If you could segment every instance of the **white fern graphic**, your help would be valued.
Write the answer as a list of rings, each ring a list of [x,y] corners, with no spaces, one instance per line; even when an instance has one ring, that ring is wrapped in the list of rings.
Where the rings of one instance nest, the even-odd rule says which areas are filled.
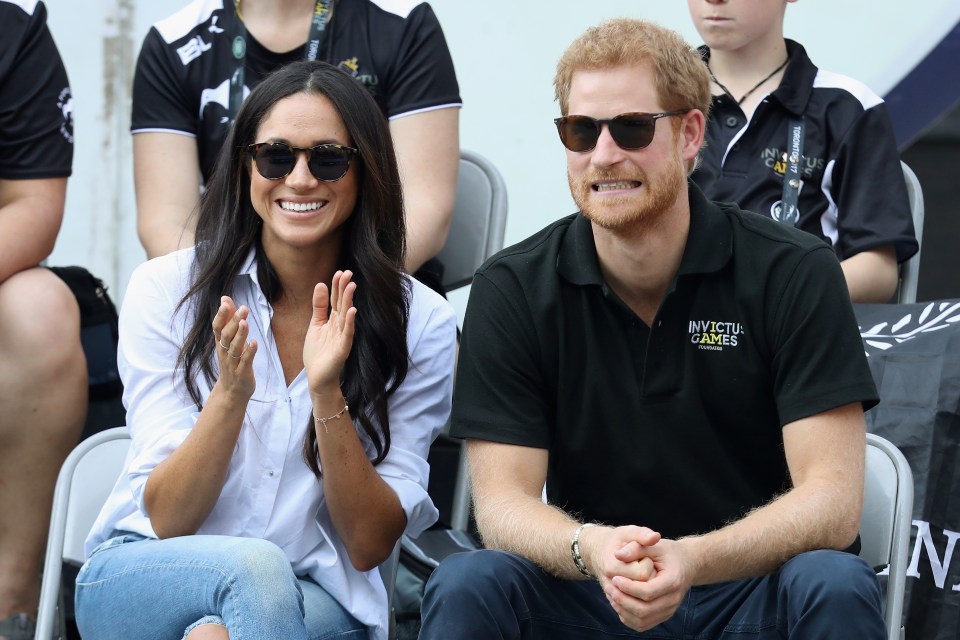
[[[947,328],[952,324],[960,321],[960,303],[952,302],[932,302],[922,309],[914,322],[913,313],[908,313],[892,325],[887,322],[880,323],[865,331],[860,327],[865,346],[884,351],[896,345],[909,341],[922,334],[938,331]],[[865,353],[870,356],[870,349],[865,349]]]

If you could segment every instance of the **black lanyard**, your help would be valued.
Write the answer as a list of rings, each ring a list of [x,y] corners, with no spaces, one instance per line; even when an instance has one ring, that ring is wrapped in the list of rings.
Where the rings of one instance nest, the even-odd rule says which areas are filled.
[[[245,79],[245,69],[246,39],[247,31],[239,13],[235,10],[234,16],[236,23],[236,35],[232,41],[231,50],[234,58],[237,62],[237,67],[230,79],[229,100],[229,114],[230,122],[234,121],[243,100],[243,91]],[[317,59],[327,25],[329,21],[332,7],[335,0],[316,0],[314,12],[309,35],[304,54],[305,59],[313,61]]]
[[[796,226],[799,219],[798,200],[800,188],[802,184],[800,172],[800,163],[803,151],[804,123],[802,116],[799,118],[791,119],[788,128],[786,159],[786,169],[784,173],[782,199],[781,204],[780,221],[791,226]]]

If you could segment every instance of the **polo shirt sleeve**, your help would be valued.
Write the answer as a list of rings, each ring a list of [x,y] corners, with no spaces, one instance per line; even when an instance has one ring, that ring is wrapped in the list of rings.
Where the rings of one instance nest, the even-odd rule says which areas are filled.
[[[488,269],[477,273],[472,284],[462,333],[455,388],[451,434],[458,437],[473,438],[546,449],[550,446],[548,391],[541,365],[535,327],[525,301],[521,284],[512,275],[499,277]]]
[[[17,180],[68,177],[71,173],[73,150],[73,102],[65,68],[46,23],[46,11],[43,3],[37,3],[30,15],[16,3],[0,5],[0,40],[3,44],[0,48],[0,178]]]
[[[388,118],[394,118],[420,111],[461,106],[461,101],[453,61],[438,19],[429,4],[422,3],[408,15],[396,50],[391,52],[392,70],[386,97]]]
[[[877,393],[866,359],[857,323],[838,261],[829,248],[824,246],[810,250],[803,255],[781,286],[772,287],[780,295],[770,309],[768,338],[772,347],[772,380],[781,426],[854,402],[862,402],[865,411],[878,403]]]
[[[906,188],[891,122],[884,103],[879,103],[865,110],[846,131],[830,133],[841,136],[831,175],[825,177],[824,190],[837,206],[838,241],[835,249],[841,260],[863,251],[891,245],[895,247],[898,263],[906,260],[918,251]]]
[[[131,133],[149,131],[167,131],[196,136],[199,114],[199,105],[193,97],[181,63],[174,55],[173,49],[166,44],[157,29],[153,26],[146,36],[138,59],[134,77],[132,100]]]

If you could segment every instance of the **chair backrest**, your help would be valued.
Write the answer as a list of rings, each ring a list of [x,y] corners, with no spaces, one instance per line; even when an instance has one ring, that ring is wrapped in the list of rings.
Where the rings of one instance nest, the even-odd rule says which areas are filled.
[[[860,556],[875,568],[889,565],[884,616],[890,640],[902,637],[902,618],[903,600],[906,581],[907,559],[912,522],[913,492],[912,472],[904,456],[892,443],[874,434],[867,434],[866,466],[865,471],[864,501],[860,527],[861,549]]]
[[[924,221],[924,205],[922,189],[918,178],[908,165],[901,162],[904,177],[907,189],[910,208],[913,220],[915,234],[919,247],[917,253],[900,265],[900,283],[897,301],[901,303],[916,303]]]
[[[95,434],[80,443],[67,458],[61,468],[56,484],[42,580],[40,602],[37,620],[37,638],[53,638],[61,579],[62,562],[67,562],[80,566],[84,561],[84,542],[123,469],[130,442],[128,428],[116,427]]]
[[[455,205],[448,240],[437,258],[444,264],[443,286],[446,292],[462,287],[470,283],[477,268],[489,257],[503,247],[507,210],[506,186],[500,173],[490,161],[474,152],[461,150]]]

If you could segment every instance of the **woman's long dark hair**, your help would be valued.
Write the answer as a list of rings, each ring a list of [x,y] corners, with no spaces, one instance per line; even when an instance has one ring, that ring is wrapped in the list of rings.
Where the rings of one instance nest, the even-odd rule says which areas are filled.
[[[178,306],[193,315],[193,323],[178,357],[191,399],[202,409],[202,400],[195,377],[201,373],[212,386],[217,376],[211,325],[222,295],[228,294],[252,247],[256,254],[260,286],[269,303],[281,298],[282,286],[261,245],[262,222],[250,201],[250,171],[254,170],[247,148],[254,140],[260,125],[277,102],[296,93],[316,93],[330,100],[339,114],[358,153],[351,168],[359,173],[357,201],[352,215],[344,222],[339,269],[352,269],[356,290],[353,302],[359,311],[353,345],[341,375],[341,388],[354,416],[374,447],[373,465],[384,459],[391,445],[387,399],[403,381],[408,369],[407,331],[409,287],[402,274],[405,252],[405,225],[400,180],[389,129],[375,101],[360,83],[328,63],[304,61],[286,65],[264,79],[244,101],[218,158],[200,205],[196,231],[196,249],[190,287]],[[304,459],[319,478],[320,474],[315,432],[311,421],[304,439]]]

